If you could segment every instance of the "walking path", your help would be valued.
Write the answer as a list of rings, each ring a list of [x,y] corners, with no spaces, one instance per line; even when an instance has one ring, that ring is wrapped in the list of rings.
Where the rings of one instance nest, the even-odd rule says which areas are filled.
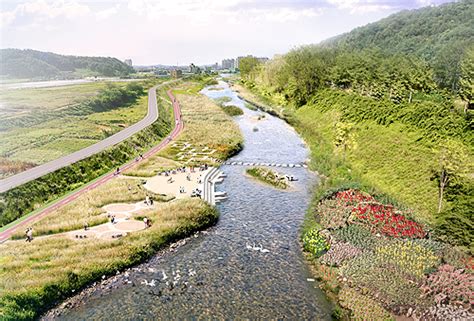
[[[115,216],[115,223],[110,222],[91,227],[86,230],[82,229],[80,230],[76,230],[64,233],[68,237],[77,240],[94,238],[105,239],[116,239],[124,236],[128,233],[145,229],[147,225],[142,221],[134,220],[132,216],[141,210],[145,210],[153,208],[153,206],[147,205],[142,201],[134,204],[122,203],[109,204],[103,207],[107,213],[101,214],[110,217]]]
[[[158,110],[156,93],[156,89],[163,84],[150,88],[148,92],[148,110],[147,114],[142,120],[107,138],[97,143],[75,152],[52,161],[32,168],[4,179],[0,180],[0,193],[6,192],[6,191],[64,167],[98,153],[109,147],[119,143],[133,135],[156,121],[158,117]]]
[[[81,195],[99,186],[116,177],[115,170],[105,175],[96,181],[85,186],[80,189],[75,191],[66,197],[46,207],[37,213],[22,220],[21,218],[15,223],[2,232],[0,234],[0,243],[5,241],[19,229],[25,229],[32,224],[60,207],[69,203],[77,198]],[[143,159],[131,161],[121,167],[122,172],[134,166],[140,162],[161,150],[165,147],[175,138],[180,134],[184,127],[181,117],[181,112],[179,103],[173,95],[170,88],[167,93],[173,103],[173,107],[175,118],[175,126],[171,134],[167,137],[159,144],[145,153]],[[149,105],[151,100],[155,105],[155,108],[157,112],[156,99],[156,86],[149,90]]]

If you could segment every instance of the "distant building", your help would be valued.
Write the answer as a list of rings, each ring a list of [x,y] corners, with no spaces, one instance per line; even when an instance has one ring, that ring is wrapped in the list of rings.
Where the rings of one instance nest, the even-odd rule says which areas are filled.
[[[191,63],[189,67],[189,72],[195,74],[200,74],[201,72],[201,68],[195,65],[193,64],[195,63]]]
[[[126,64],[129,66],[132,66],[132,60],[130,59],[125,59],[124,62]]]
[[[231,70],[235,68],[235,60],[233,59],[226,59],[222,60],[222,69],[224,69]]]
[[[172,69],[174,70],[171,70],[170,74],[172,78],[181,78],[182,76],[182,70],[176,69]]]

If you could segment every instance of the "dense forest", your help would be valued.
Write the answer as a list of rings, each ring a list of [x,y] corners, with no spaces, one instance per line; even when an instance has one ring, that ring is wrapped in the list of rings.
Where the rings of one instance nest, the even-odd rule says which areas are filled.
[[[457,90],[460,70],[460,62],[467,46],[471,46],[474,42],[474,3],[470,1],[460,1],[455,3],[450,3],[435,7],[428,7],[417,10],[405,11],[395,14],[379,21],[356,29],[346,34],[341,35],[324,42],[324,46],[354,50],[358,50],[375,47],[387,53],[394,54],[414,55],[429,63],[433,70],[435,80],[440,86]]]
[[[133,68],[115,58],[107,57],[88,57],[59,55],[58,54],[27,49],[28,50],[12,49],[0,49],[0,76],[12,78],[74,78],[81,74],[114,77],[125,76],[133,72]]]
[[[302,130],[309,130],[319,137],[318,152],[322,153],[324,144],[331,153],[324,156],[316,166],[319,171],[339,182],[357,181],[372,185],[398,199],[416,210],[418,217],[431,225],[435,234],[451,243],[470,247],[473,236],[474,183],[472,177],[472,160],[474,141],[472,116],[474,48],[472,20],[474,3],[466,1],[400,13],[320,45],[303,46],[263,64],[251,58],[241,60],[241,79],[246,86],[274,105],[285,106],[286,117]],[[452,40],[461,45],[455,56],[445,56],[450,61],[439,66],[435,65],[443,51],[454,46]],[[331,122],[333,127],[326,127],[316,131],[316,120]],[[451,74],[449,82],[457,83],[454,87],[438,77],[442,68],[442,74]],[[342,163],[352,175],[341,174]],[[459,66],[455,74],[449,68],[453,65]],[[379,139],[378,146],[370,144]],[[389,159],[393,151],[398,151]],[[375,151],[368,150],[371,145]]]

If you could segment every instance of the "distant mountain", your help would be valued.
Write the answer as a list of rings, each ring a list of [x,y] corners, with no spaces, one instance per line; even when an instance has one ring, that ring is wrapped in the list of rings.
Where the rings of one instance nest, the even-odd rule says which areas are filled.
[[[336,47],[352,49],[378,48],[385,53],[410,54],[423,58],[433,67],[437,82],[444,87],[452,87],[459,76],[459,63],[468,48],[474,46],[474,1],[466,0],[433,7],[427,7],[416,10],[399,12],[381,20],[356,29],[348,33],[335,37],[323,42],[321,46]]]
[[[0,49],[0,76],[15,78],[68,78],[84,76],[105,76],[109,77],[118,76],[124,76],[133,72],[133,68],[127,65],[118,59],[109,57],[93,57],[71,56],[61,55],[48,52],[44,52],[28,49],[24,50],[16,49]]]

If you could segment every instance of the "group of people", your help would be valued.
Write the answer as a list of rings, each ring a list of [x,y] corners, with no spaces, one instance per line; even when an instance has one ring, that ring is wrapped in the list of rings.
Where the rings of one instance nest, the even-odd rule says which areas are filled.
[[[26,242],[31,242],[33,239],[33,230],[30,226],[29,228],[27,228],[25,232]]]

